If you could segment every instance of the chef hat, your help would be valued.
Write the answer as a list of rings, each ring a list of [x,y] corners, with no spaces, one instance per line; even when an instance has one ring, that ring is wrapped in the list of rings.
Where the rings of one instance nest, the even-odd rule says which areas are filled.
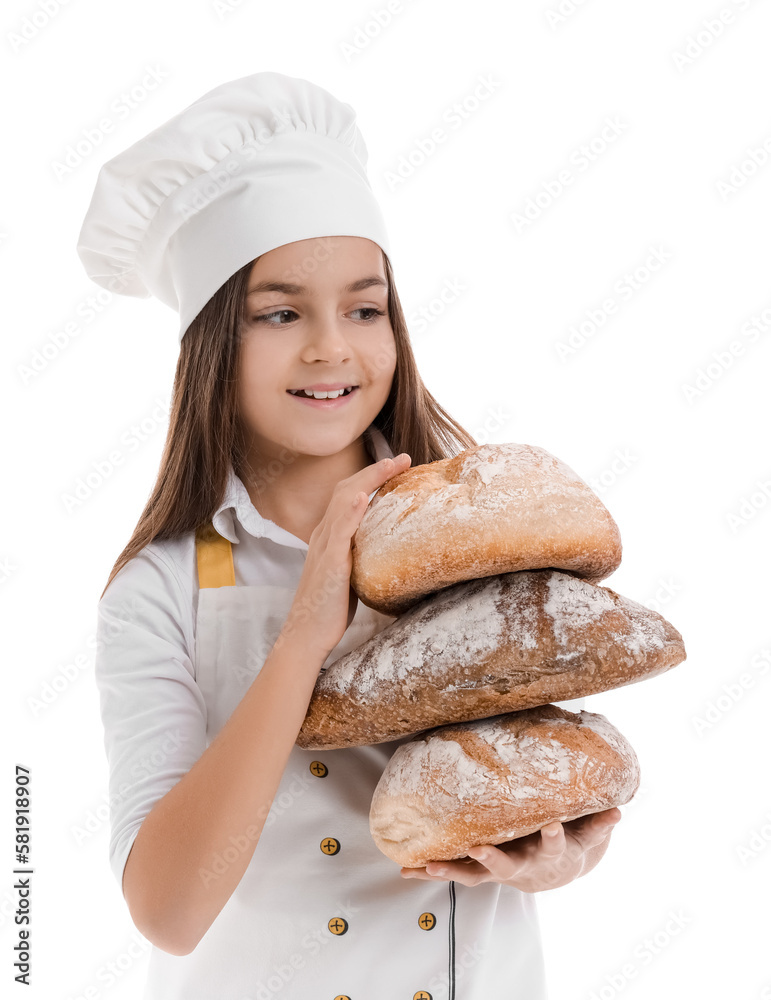
[[[180,313],[180,342],[191,321],[224,282],[249,261],[280,245],[315,237],[346,235],[368,238],[390,253],[384,219],[366,175],[367,150],[352,108],[312,82],[275,72],[261,72],[219,85],[101,167],[76,248],[91,279],[113,292],[142,298],[153,295]]]

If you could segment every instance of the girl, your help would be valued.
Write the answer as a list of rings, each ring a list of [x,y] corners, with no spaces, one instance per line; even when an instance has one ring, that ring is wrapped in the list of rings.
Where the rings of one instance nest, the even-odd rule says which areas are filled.
[[[350,586],[352,537],[372,496],[384,482],[410,466],[447,457],[476,442],[429,394],[416,369],[390,263],[387,234],[365,174],[366,151],[351,108],[307,81],[260,72],[215,89],[102,168],[77,248],[89,274],[106,288],[132,295],[155,294],[180,312],[180,348],[168,435],[157,482],[133,535],[114,567],[99,603],[96,671],[110,772],[111,822],[110,860],[135,924],[153,945],[144,1000],[262,1000],[276,996],[301,1000],[435,1000],[452,997],[538,1000],[547,996],[534,893],[568,883],[598,863],[619,809],[559,825],[499,847],[480,845],[463,860],[401,871],[375,848],[368,829],[369,803],[378,778],[399,741],[349,750],[306,751],[294,745],[319,672],[394,620],[360,604]]]

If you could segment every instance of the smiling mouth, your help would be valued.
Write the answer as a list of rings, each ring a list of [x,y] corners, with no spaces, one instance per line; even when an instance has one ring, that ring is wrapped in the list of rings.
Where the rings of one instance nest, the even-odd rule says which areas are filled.
[[[351,386],[341,390],[319,391],[312,391],[303,389],[293,390],[287,390],[288,393],[302,398],[322,400],[325,399],[334,399],[349,395],[354,391],[360,387],[356,386]]]

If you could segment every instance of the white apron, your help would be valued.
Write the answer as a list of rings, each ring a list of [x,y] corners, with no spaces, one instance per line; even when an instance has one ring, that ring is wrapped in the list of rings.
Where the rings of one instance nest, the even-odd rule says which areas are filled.
[[[402,740],[368,747],[324,751],[293,748],[257,846],[241,882],[192,954],[176,957],[153,947],[149,961],[146,1000],[370,1000],[546,1000],[544,965],[534,895],[491,883],[470,887],[452,882],[402,879],[399,866],[379,852],[369,833],[368,816],[373,792],[387,761]],[[259,671],[289,613],[296,591],[272,586],[235,586],[231,545],[210,527],[197,535],[199,590],[195,658],[196,678],[207,707],[207,746],[221,729]],[[323,669],[395,620],[358,603],[355,617]]]

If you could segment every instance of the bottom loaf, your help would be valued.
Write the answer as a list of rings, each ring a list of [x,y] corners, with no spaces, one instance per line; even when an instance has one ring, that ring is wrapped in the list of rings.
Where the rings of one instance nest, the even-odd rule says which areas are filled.
[[[480,720],[440,727],[424,732],[397,748],[382,775],[373,795],[370,813],[370,831],[379,850],[403,867],[421,867],[431,861],[453,860],[465,856],[469,848],[484,844],[500,844],[532,833],[555,821],[564,822],[627,803],[636,793],[640,780],[639,764],[633,748],[603,715],[584,711],[573,713],[552,704]]]

